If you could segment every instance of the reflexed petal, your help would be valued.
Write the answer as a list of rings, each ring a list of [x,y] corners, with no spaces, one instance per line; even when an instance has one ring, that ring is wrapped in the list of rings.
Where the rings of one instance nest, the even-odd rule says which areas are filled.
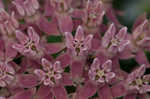
[[[111,24],[105,34],[102,40],[102,45],[103,47],[107,47],[109,45],[110,41],[114,35],[116,31],[116,29],[114,25],[115,24]]]
[[[67,93],[64,87],[62,86],[57,86],[53,87],[53,88],[52,92],[53,94],[56,98],[57,99],[68,99]]]
[[[38,9],[39,8],[39,4],[37,0],[31,0],[32,4],[34,9]]]
[[[12,22],[14,27],[17,28],[19,27],[19,24],[15,17],[15,12],[12,12],[11,15],[11,22]]]
[[[54,71],[60,72],[61,74],[62,70],[60,61],[56,61],[53,66],[54,67]]]
[[[146,47],[150,46],[150,37],[145,37],[141,40],[136,42],[137,44],[138,45],[142,47]]]
[[[24,52],[25,49],[23,45],[19,44],[13,44],[12,47],[16,50],[21,53]]]
[[[86,49],[90,49],[91,47],[93,36],[94,35],[89,35],[85,38],[84,43],[84,47],[85,45]]]
[[[137,52],[137,53],[135,58],[137,62],[141,65],[145,64],[147,68],[148,67],[150,66],[150,65],[146,56],[144,52],[145,51],[141,51]]]
[[[142,93],[150,92],[150,85],[143,85],[142,88],[141,87],[139,91],[142,95]]]
[[[117,84],[112,86],[111,90],[112,92],[113,97],[115,98],[123,96],[127,94],[127,91],[125,87],[123,82],[121,82]]]
[[[14,76],[10,75],[7,74],[4,79],[5,83],[6,81],[8,85],[9,84],[14,80]]]
[[[147,13],[143,13],[142,15],[138,16],[134,23],[132,30],[133,30],[138,26],[143,23],[141,22],[145,22],[143,21],[146,20],[147,16]]]
[[[39,35],[38,35],[32,27],[30,27],[29,26],[28,31],[29,38],[37,44],[39,43],[40,39]]]
[[[116,36],[118,39],[123,40],[126,38],[127,32],[127,27],[122,27],[124,28],[121,28],[119,32]]]
[[[7,73],[14,74],[15,74],[15,71],[13,67],[9,65],[6,65],[6,69]]]
[[[130,42],[129,40],[123,40],[122,42],[121,40],[118,50],[120,52],[122,52],[125,48]]]
[[[16,37],[19,41],[21,44],[26,44],[29,40],[29,39],[24,33],[19,30],[16,30]]]
[[[50,67],[51,69],[53,67],[51,62],[44,58],[42,58],[42,65],[44,70],[48,71]]]
[[[99,88],[98,93],[99,97],[102,99],[113,99],[113,98],[110,87],[107,85],[102,86],[104,87]]]
[[[35,99],[45,99],[45,97],[47,97],[50,93],[51,95],[51,88],[48,86],[41,85],[37,91],[37,93],[35,95]],[[49,99],[49,98],[48,97],[48,99]],[[50,97],[50,99],[51,99],[51,98]]]
[[[148,21],[146,18],[143,23],[138,26],[137,26],[133,32],[133,38],[136,39],[143,33],[143,28],[144,30],[145,25],[147,25]]]
[[[35,75],[29,74],[21,74],[23,75],[18,75],[17,78],[16,78],[18,83],[20,87],[25,88],[30,88],[35,87],[38,83],[38,79]]]
[[[143,65],[142,65],[136,70],[139,78],[140,76],[141,78],[142,74],[143,76],[146,70],[146,67],[144,63]]]
[[[105,74],[106,76],[106,81],[108,82],[114,78],[115,77],[115,73],[111,72]]]
[[[98,58],[95,58],[91,66],[91,69],[95,70],[96,69],[100,69],[100,62]]]
[[[82,27],[80,26],[79,25],[76,31],[75,38],[75,40],[79,41],[83,41],[84,39],[84,31]]]
[[[38,77],[40,80],[44,80],[45,78],[45,74],[42,70],[38,69],[34,70],[34,72]]]
[[[12,3],[16,6],[17,10],[21,16],[25,16],[25,12],[22,6],[16,2],[14,2]]]
[[[111,60],[107,60],[102,66],[102,68],[105,70],[103,71],[110,72],[112,68],[112,61]]]
[[[0,85],[1,87],[5,87],[6,85],[6,83],[2,80],[0,80]]]
[[[5,51],[5,53],[6,61],[10,61],[14,59],[13,58],[17,55],[17,51],[13,48],[12,47],[12,43],[10,41],[9,43],[4,46],[6,46]]]
[[[65,34],[66,40],[66,46],[69,48],[73,48],[73,39],[74,41],[72,34],[70,32],[66,32]]]
[[[97,89],[97,86],[90,82],[89,82],[85,83],[85,84],[82,89],[79,90],[79,99],[89,99],[87,98],[92,96],[96,93]]]

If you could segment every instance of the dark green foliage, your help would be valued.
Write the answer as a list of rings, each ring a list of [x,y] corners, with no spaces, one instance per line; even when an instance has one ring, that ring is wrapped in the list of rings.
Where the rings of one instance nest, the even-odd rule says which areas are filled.
[[[65,86],[65,88],[68,94],[73,93],[76,91],[76,87],[72,85],[73,86]]]
[[[20,56],[13,59],[13,61],[17,64],[19,65],[22,61],[22,58],[25,56]]]
[[[49,35],[49,37],[48,35],[46,39],[48,43],[55,43],[62,42],[62,36]]]
[[[96,92],[93,96],[88,99],[96,99],[94,98],[98,97],[98,93]]]
[[[121,69],[129,73],[137,66],[139,66],[139,65],[134,58],[130,58],[132,59],[120,60],[119,59],[120,67]]]
[[[69,73],[70,71],[70,66],[68,66],[64,68],[64,72]]]
[[[150,62],[150,51],[145,51],[145,54],[149,62]]]

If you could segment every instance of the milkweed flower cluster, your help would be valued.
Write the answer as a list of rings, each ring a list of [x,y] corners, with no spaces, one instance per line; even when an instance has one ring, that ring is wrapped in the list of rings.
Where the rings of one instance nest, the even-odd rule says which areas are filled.
[[[145,99],[149,99],[148,93],[150,90],[150,76],[149,72],[150,65],[146,54],[144,54],[150,50],[150,24],[145,14],[138,17],[130,33],[127,26],[122,25],[117,19],[115,11],[109,3],[104,0],[9,0],[6,2],[0,1],[0,99],[138,99],[136,98]],[[104,16],[108,21],[104,23]],[[125,65],[121,64],[125,61]],[[123,68],[130,68],[127,70]]]

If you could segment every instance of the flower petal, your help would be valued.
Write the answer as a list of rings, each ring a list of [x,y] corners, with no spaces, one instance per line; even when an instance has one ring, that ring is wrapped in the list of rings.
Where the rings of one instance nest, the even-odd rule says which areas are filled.
[[[36,86],[37,84],[38,86],[38,78],[35,76],[31,74],[20,74],[22,75],[17,75],[17,78],[16,78],[19,86],[23,88],[31,88]]]
[[[29,38],[37,44],[39,43],[40,39],[39,35],[38,35],[32,27],[29,27],[28,30],[28,34]]]
[[[93,35],[89,35],[85,38],[84,43],[84,45],[87,51],[87,48],[89,50],[90,49],[92,45],[91,46],[92,43]]]
[[[98,93],[99,97],[102,99],[113,99],[113,98],[110,87],[107,85],[102,86],[104,87],[99,88]]]
[[[51,62],[44,58],[43,57],[41,61],[42,63],[43,69],[46,71],[50,70],[48,69],[50,68],[54,67],[53,66]]]
[[[83,41],[84,39],[84,31],[82,27],[80,26],[79,25],[76,31],[75,38],[75,40],[79,41]]]
[[[113,38],[116,31],[115,25],[113,24],[111,24],[105,34],[102,40],[102,46],[106,48],[109,44],[111,39],[112,39],[112,36]]]
[[[127,91],[124,85],[124,82],[121,82],[117,84],[112,86],[111,90],[112,92],[113,97],[115,98],[123,96],[127,94]],[[116,91],[116,89],[117,89],[117,90]]]
[[[38,77],[40,80],[44,80],[45,78],[45,73],[40,69],[35,69],[34,72]]]
[[[19,41],[20,43],[24,45],[25,44],[29,41],[29,39],[24,33],[19,30],[16,30],[16,37]]]
[[[139,53],[138,51],[135,58],[136,60],[140,65],[145,64],[147,68],[148,67],[150,66],[150,65],[146,56],[145,57],[145,53],[143,51],[139,51]]]
[[[100,60],[97,58],[95,58],[91,66],[92,71],[93,70],[100,69]]]
[[[53,87],[52,94],[53,92],[53,94],[56,98],[57,99],[68,99],[66,90],[65,89],[63,86],[57,86]]]
[[[115,77],[115,73],[114,72],[110,72],[105,74],[106,75],[106,79],[107,83]]]
[[[105,70],[103,71],[110,72],[112,69],[112,61],[111,60],[107,60],[102,66],[102,68]]]
[[[118,39],[123,40],[126,38],[127,32],[127,27],[122,27],[124,28],[121,28],[119,32],[116,36]]]
[[[35,99],[47,99],[45,97],[49,96],[50,93],[51,95],[51,88],[48,86],[41,85],[36,94],[35,95]],[[49,99],[49,98],[48,97],[48,99]],[[51,99],[51,98],[50,97],[50,99]]]
[[[87,99],[95,94],[97,90],[97,86],[92,83],[88,81],[87,84],[86,82],[82,89],[79,90],[79,99]]]
[[[66,32],[65,34],[66,40],[66,46],[69,48],[73,48],[73,39],[74,41],[72,34],[70,32]]]
[[[6,85],[6,83],[2,80],[0,80],[0,85],[1,87],[5,87]]]

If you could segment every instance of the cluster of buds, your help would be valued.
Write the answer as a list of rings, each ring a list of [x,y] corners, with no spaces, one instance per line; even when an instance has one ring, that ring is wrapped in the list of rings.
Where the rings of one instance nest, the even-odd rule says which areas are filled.
[[[150,65],[145,53],[150,49],[150,34],[149,36],[150,29],[149,22],[145,15],[143,15],[138,18],[133,26],[133,30],[130,34],[127,26],[121,25],[117,19],[113,9],[111,9],[111,4],[104,0],[51,0],[13,0],[4,4],[0,1],[1,8],[0,9],[0,82],[0,99],[119,99],[134,99],[138,98],[143,99],[149,99],[148,93],[150,90],[150,75],[148,72]],[[122,62],[130,59],[134,61],[138,67],[126,70],[123,68],[130,67],[132,62],[126,63],[126,67],[123,67]],[[104,15],[108,20],[108,22],[103,22]]]

